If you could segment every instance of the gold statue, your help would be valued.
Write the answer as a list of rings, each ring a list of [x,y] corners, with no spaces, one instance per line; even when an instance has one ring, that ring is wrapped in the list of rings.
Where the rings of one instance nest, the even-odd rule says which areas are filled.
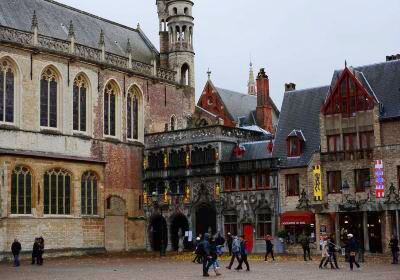
[[[217,200],[220,196],[220,191],[221,193],[220,185],[221,184],[217,183],[215,189],[215,193]]]
[[[190,200],[190,188],[187,184],[185,191],[185,199],[184,199],[187,204]]]
[[[145,190],[143,193],[143,201],[144,205],[147,205],[148,203],[148,198],[147,193]]]

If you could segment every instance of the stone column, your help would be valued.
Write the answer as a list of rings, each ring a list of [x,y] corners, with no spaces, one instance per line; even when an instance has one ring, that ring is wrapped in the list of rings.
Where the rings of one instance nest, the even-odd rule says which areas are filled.
[[[166,221],[167,225],[167,233],[166,231],[167,237],[167,243],[166,250],[167,252],[172,251],[172,246],[170,232],[171,232],[170,228],[171,230],[171,221],[169,216],[165,216]]]
[[[364,250],[365,252],[369,252],[370,250],[369,233],[368,230],[368,214],[367,212],[363,212],[363,227],[364,245]]]
[[[315,214],[315,220],[316,236],[316,240],[317,250],[321,250],[320,245],[320,236],[321,238],[320,231],[320,214]]]
[[[383,217],[382,226],[383,224],[382,233],[382,243],[383,253],[388,253],[390,252],[389,248],[387,244],[389,244],[391,237],[391,219],[390,212],[387,210],[383,212]]]

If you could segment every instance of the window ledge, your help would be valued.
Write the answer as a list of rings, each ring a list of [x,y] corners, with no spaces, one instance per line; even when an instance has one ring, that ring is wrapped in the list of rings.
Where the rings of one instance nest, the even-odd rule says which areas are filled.
[[[117,137],[109,136],[105,135],[104,138],[106,141],[114,143],[122,143]]]
[[[93,218],[94,219],[98,219],[103,218],[99,215],[81,215],[81,218],[85,219],[89,219]]]
[[[19,129],[15,124],[11,123],[0,123],[0,127],[1,129],[10,130],[17,130]]]
[[[286,158],[291,159],[297,159],[301,158],[300,154],[299,156],[289,156]]]
[[[40,132],[44,134],[55,135],[62,135],[62,134],[58,129],[46,128],[41,127],[40,130]]]
[[[49,214],[45,214],[44,213],[43,218],[66,218],[70,219],[75,218],[74,216],[70,215],[63,215]]]
[[[9,218],[34,218],[34,215],[32,214],[11,214],[10,213]]]
[[[89,134],[83,132],[75,131],[73,132],[73,136],[74,136],[84,139],[92,139],[91,135],[90,137]]]

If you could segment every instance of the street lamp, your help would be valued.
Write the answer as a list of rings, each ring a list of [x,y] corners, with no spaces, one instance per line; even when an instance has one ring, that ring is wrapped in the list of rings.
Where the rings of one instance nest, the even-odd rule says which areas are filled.
[[[165,201],[161,200],[161,203],[159,200],[159,196],[157,192],[153,192],[152,195],[152,201],[155,209],[158,207],[160,209],[161,221],[161,234],[160,253],[160,257],[164,256],[166,255],[165,251],[164,236],[164,225],[163,208],[163,204],[169,205],[169,199],[168,199]]]

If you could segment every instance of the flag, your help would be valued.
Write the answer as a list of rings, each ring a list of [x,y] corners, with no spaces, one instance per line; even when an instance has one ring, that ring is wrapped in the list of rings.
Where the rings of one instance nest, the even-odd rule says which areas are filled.
[[[375,175],[375,186],[376,198],[384,198],[385,192],[385,186],[384,173],[384,169],[383,160],[376,160],[375,163],[374,173]]]

